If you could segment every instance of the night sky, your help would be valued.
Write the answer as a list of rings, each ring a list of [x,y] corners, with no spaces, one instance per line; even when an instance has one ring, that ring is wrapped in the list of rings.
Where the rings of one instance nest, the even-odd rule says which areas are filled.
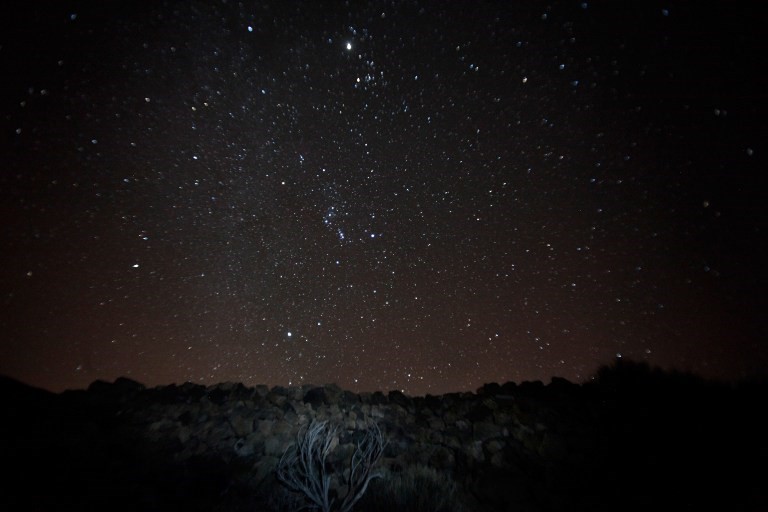
[[[0,164],[0,373],[58,392],[125,375],[148,385],[236,381],[251,385],[337,384],[353,391],[402,389],[411,395],[475,389],[487,382],[542,380],[557,376],[581,383],[618,357],[730,381],[756,375],[768,369],[765,230],[766,224],[766,58],[759,51],[764,25],[745,2],[415,1],[367,2],[106,1],[19,1],[4,10],[0,32],[1,119]]]

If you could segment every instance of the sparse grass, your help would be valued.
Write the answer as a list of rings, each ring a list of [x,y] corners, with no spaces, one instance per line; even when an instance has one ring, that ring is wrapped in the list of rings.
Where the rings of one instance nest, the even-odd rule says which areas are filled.
[[[455,484],[450,477],[428,466],[416,465],[397,472],[386,471],[381,479],[371,483],[368,492],[357,508],[369,512],[460,512]]]

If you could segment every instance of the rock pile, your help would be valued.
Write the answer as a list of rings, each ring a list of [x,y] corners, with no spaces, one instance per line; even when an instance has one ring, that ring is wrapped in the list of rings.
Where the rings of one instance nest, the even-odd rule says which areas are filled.
[[[416,466],[429,466],[457,489],[453,510],[504,511],[643,509],[725,504],[733,511],[766,504],[764,483],[768,450],[766,422],[754,411],[764,387],[748,390],[688,383],[657,386],[614,384],[575,385],[557,378],[550,383],[490,384],[474,392],[412,398],[398,391],[355,394],[333,385],[283,388],[225,383],[207,387],[191,383],[150,388],[125,378],[112,383],[94,382],[87,391],[69,391],[55,396],[8,380],[0,383],[0,398],[6,411],[0,444],[3,462],[12,474],[0,499],[2,510],[276,510],[274,470],[283,452],[295,441],[300,429],[314,419],[330,421],[341,428],[329,463],[340,471],[354,450],[356,437],[370,419],[376,421],[388,442],[380,465],[391,474]]]

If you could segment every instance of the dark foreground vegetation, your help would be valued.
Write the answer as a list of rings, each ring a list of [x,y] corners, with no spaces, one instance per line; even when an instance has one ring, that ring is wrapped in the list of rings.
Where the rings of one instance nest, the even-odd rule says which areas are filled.
[[[355,394],[333,386],[290,388],[247,387],[229,383],[206,387],[192,384],[148,388],[128,379],[93,383],[88,390],[52,394],[3,377],[0,381],[0,454],[5,476],[0,487],[0,511],[289,511],[299,508],[302,497],[288,491],[275,474],[283,455],[313,420],[334,425],[324,469],[331,479],[328,495],[343,503],[345,471],[365,430],[375,421],[386,444],[375,462],[377,474],[353,508],[360,511],[495,511],[706,510],[753,511],[768,510],[768,423],[764,418],[767,384],[759,381],[725,384],[706,381],[690,375],[664,372],[639,363],[618,361],[601,369],[592,382],[579,385],[555,378],[550,383],[488,384],[475,392],[411,398],[398,392]]]

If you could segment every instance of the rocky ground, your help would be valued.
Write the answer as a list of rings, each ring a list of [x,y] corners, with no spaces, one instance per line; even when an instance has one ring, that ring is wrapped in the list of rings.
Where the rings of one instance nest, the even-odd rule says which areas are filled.
[[[380,426],[387,443],[380,465],[384,474],[356,510],[386,509],[387,482],[416,468],[429,471],[430,489],[422,482],[400,492],[413,494],[396,503],[400,512],[411,510],[479,511],[721,510],[768,511],[768,422],[761,416],[766,403],[766,384],[722,385],[653,370],[643,365],[625,364],[603,369],[593,383],[578,385],[554,378],[551,383],[489,384],[475,392],[411,398],[397,391],[355,394],[332,385],[283,388],[226,383],[207,387],[189,384],[149,388],[128,379],[93,383],[88,390],[52,394],[9,379],[0,379],[0,456],[5,469],[0,492],[0,510],[11,511],[176,511],[266,511],[290,509],[274,473],[275,466],[302,426],[316,418],[341,426],[329,469],[339,474],[354,449],[355,435],[372,419]],[[424,496],[430,492],[443,497],[442,502]]]

